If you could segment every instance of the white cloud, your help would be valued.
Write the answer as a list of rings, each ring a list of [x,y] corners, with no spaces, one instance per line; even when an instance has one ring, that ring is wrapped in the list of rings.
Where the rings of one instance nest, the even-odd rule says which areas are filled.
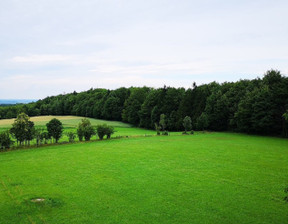
[[[159,86],[165,85],[178,86],[190,86],[190,80],[199,83],[214,81],[233,81],[243,78],[254,78],[263,74],[267,69],[274,68],[287,73],[288,49],[287,41],[288,37],[288,31],[285,27],[288,16],[286,12],[288,5],[287,1],[229,1],[223,0],[215,2],[211,0],[203,1],[150,0],[144,1],[96,1],[84,0],[80,2],[74,0],[56,1],[32,0],[28,3],[21,1],[11,1],[1,2],[0,13],[1,46],[0,65],[0,95],[4,97],[29,97],[35,98],[74,90],[79,91],[94,87],[114,88],[133,85],[140,86],[144,85]]]

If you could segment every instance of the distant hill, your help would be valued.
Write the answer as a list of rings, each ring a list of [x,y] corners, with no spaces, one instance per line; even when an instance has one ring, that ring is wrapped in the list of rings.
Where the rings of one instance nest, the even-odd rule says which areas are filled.
[[[19,104],[24,104],[38,101],[34,99],[0,99],[0,105],[4,104],[3,105]]]

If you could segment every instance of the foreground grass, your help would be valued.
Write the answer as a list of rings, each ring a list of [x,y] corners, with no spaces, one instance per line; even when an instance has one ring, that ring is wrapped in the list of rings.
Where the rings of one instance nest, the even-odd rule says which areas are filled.
[[[168,136],[124,139],[46,147],[35,149],[6,152],[0,154],[0,223],[134,223],[262,223],[288,223],[288,203],[283,200],[285,196],[284,189],[288,184],[288,141],[284,139],[268,138],[226,133],[210,133],[191,136]],[[30,201],[34,198],[45,198],[44,202],[34,203]]]

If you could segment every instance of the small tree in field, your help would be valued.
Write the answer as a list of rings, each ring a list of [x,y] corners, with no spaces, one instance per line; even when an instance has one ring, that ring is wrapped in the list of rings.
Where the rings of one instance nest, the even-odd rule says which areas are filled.
[[[47,144],[49,139],[50,141],[51,139],[51,137],[47,131],[43,131],[41,134],[41,138],[44,140],[44,144]]]
[[[84,140],[83,139],[84,136],[85,140],[85,141],[89,141],[94,134],[95,136],[95,131],[91,124],[91,123],[87,118],[83,118],[85,119],[82,119],[81,123],[78,124],[77,133],[80,141]]]
[[[9,131],[4,131],[6,132],[1,132],[0,135],[0,149],[9,149],[10,147],[13,143],[13,142],[10,137]]]
[[[102,140],[103,139],[105,135],[107,135],[107,139],[109,139],[114,132],[114,128],[111,126],[106,125],[108,124],[104,124],[102,125],[98,125],[96,129],[97,131],[97,135],[98,135],[100,140]]]
[[[190,117],[188,116],[186,116],[183,120],[183,125],[185,130],[185,134],[188,132],[186,131],[191,131],[192,129],[192,122]]]
[[[17,117],[12,125],[12,129],[11,127],[10,132],[16,139],[18,144],[19,141],[20,145],[22,145],[25,141],[28,143],[33,139],[34,135],[34,124],[30,119],[28,115],[24,113],[20,113]]]
[[[104,124],[102,125],[98,125],[96,129],[97,130],[97,134],[100,140],[102,140],[104,138],[106,131],[106,126],[108,125]]]
[[[111,136],[114,132],[114,127],[110,126],[108,126],[106,130],[107,139],[110,139]]]
[[[59,120],[55,118],[51,120],[46,124],[47,128],[47,129],[49,136],[53,137],[55,140],[57,144],[58,142],[58,141],[62,135],[63,130],[63,126],[60,120]]]
[[[77,136],[78,134],[79,141],[83,141],[84,135],[84,128],[82,126],[78,125],[77,132]]]

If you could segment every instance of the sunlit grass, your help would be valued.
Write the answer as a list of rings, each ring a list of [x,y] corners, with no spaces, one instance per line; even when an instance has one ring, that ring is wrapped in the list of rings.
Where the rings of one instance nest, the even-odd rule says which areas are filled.
[[[35,123],[35,126],[43,126],[47,124],[51,119],[56,118],[60,120],[63,124],[64,127],[77,127],[77,126],[81,121],[84,117],[72,116],[39,116],[35,117],[32,117],[29,119]],[[132,127],[130,126],[132,125],[121,122],[115,121],[99,120],[99,119],[88,118],[90,121],[92,125],[104,124],[105,123],[112,126],[117,127]],[[0,120],[0,128],[10,128],[15,119],[2,119],[4,120]]]
[[[51,119],[55,118],[59,119],[62,123],[64,128],[62,137],[59,142],[67,142],[68,138],[66,135],[67,132],[72,132],[76,133],[78,125],[84,117],[70,116],[39,116],[37,117],[33,117],[29,118],[35,123],[35,128],[46,129],[46,125]],[[102,124],[106,124],[114,127],[115,132],[112,137],[122,136],[126,137],[127,136],[137,136],[154,135],[157,133],[153,130],[149,130],[135,127],[129,124],[117,121],[111,121],[88,118],[93,126],[96,126]],[[9,130],[12,126],[14,119],[5,119],[0,121],[0,131]],[[32,145],[36,143],[34,139],[31,143]],[[92,139],[97,139],[97,136],[93,136]],[[74,141],[78,141],[77,137]]]
[[[94,142],[52,146],[27,150],[18,150],[0,154],[0,223],[99,223],[212,223],[260,223],[283,223],[287,223],[288,203],[283,200],[286,195],[284,191],[288,184],[288,141],[283,139],[224,133],[215,133],[201,134],[197,133],[192,136],[161,136],[117,139]],[[36,198],[45,198],[45,203],[37,203],[29,201]]]

